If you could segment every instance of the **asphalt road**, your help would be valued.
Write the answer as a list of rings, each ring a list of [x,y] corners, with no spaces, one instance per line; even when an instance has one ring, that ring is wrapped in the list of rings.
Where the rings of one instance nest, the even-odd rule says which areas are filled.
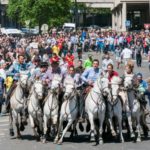
[[[46,144],[42,144],[41,142],[37,142],[32,135],[33,135],[33,133],[31,129],[30,124],[26,127],[25,131],[22,134],[22,139],[16,139],[14,135],[14,137],[10,137],[9,134],[9,120],[8,116],[1,116],[0,119],[0,150],[48,150],[46,149],[55,150],[150,150],[150,136],[147,138],[142,137],[142,142],[138,143],[135,143],[127,138],[126,134],[124,133],[125,140],[126,142],[122,144],[121,144],[116,140],[104,140],[104,144],[102,145],[97,145],[96,147],[95,143],[90,143],[88,137],[89,133],[88,133],[82,132],[84,133],[79,132],[79,135],[75,137],[72,139],[69,138],[69,133],[65,136],[63,145],[57,145],[53,144],[52,140],[47,142]],[[149,78],[150,77],[150,73],[148,69],[148,64],[145,60],[142,65],[142,68],[137,68],[135,64],[135,72],[142,72],[145,79]],[[120,75],[122,75],[124,70],[124,69],[123,65],[120,70],[117,70],[116,67],[115,68],[116,71],[118,71]],[[100,54],[92,53],[94,56],[94,58],[97,58],[101,60],[101,58]],[[83,54],[83,59],[87,59],[87,54]]]

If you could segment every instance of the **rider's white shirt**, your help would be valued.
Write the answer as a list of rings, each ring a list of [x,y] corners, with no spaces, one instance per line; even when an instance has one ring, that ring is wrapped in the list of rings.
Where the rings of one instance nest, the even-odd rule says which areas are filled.
[[[0,77],[2,77],[5,81],[6,77],[6,71],[4,69],[0,69]]]
[[[130,59],[132,56],[132,51],[130,49],[127,48],[123,49],[122,53],[121,54],[121,55],[123,58],[124,59]]]
[[[112,64],[113,66],[113,61],[110,59],[104,59],[102,62],[102,69],[103,71],[107,70],[107,68],[108,64]]]

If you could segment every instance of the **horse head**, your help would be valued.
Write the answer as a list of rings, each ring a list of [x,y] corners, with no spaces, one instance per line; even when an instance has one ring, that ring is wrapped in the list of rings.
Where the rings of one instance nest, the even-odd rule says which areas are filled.
[[[125,89],[132,89],[134,84],[134,80],[135,82],[134,77],[133,75],[127,75],[126,77],[125,75],[124,81],[124,85]]]
[[[60,88],[61,86],[62,76],[58,74],[57,74],[55,75],[54,75],[51,85],[51,93],[59,94]]]
[[[28,81],[29,75],[29,71],[21,71],[20,74],[20,83],[21,87],[25,89],[26,88],[27,88]]]
[[[110,94],[109,84],[109,80],[107,78],[103,77],[101,79],[100,77],[101,88],[103,96],[108,97]]]
[[[64,99],[70,99],[68,98],[72,97],[73,93],[74,95],[75,88],[75,84],[73,79],[69,80],[68,79],[65,83],[65,88]]]
[[[33,91],[34,91],[37,97],[37,99],[41,100],[43,98],[44,88],[43,84],[41,80],[35,80],[33,87]]]
[[[114,76],[111,81],[110,86],[112,98],[113,102],[114,101],[118,98],[120,88],[121,82],[122,84],[122,79],[120,77],[116,76]]]

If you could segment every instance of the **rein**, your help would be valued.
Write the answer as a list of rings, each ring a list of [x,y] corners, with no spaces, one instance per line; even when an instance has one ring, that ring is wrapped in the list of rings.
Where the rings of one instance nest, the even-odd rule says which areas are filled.
[[[50,107],[49,101],[48,101],[48,107],[49,107],[50,112],[53,111],[58,107],[58,105],[55,106],[54,108],[51,107],[53,106],[53,101],[55,101],[53,100],[54,97],[57,97],[52,92],[49,92],[49,94],[48,97],[52,95],[52,102]],[[48,99],[47,99],[48,100]],[[50,116],[51,116],[51,115]]]

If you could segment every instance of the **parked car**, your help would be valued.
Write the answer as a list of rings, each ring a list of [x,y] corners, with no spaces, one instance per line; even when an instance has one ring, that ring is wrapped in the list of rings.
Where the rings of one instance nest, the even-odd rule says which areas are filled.
[[[1,28],[1,33],[6,35],[19,36],[23,36],[24,34],[21,30],[14,28]]]

